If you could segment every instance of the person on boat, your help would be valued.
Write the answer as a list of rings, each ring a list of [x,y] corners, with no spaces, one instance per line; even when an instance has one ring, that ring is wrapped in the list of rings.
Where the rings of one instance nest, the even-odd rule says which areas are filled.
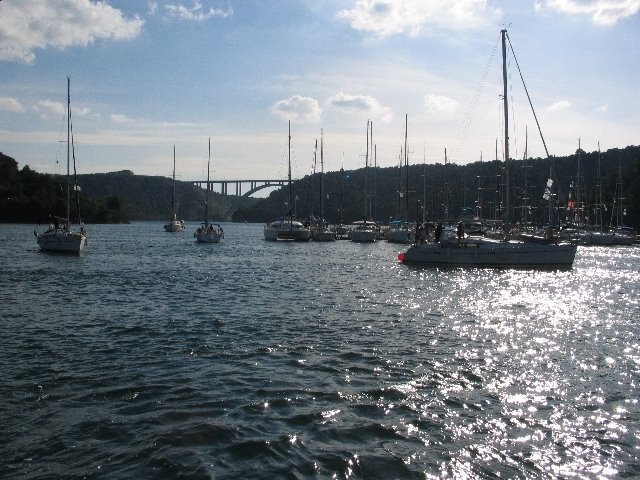
[[[434,243],[435,243],[439,242],[442,232],[443,227],[442,224],[443,223],[438,223],[435,229],[434,236]]]
[[[426,237],[425,233],[425,229],[423,225],[419,223],[417,223],[416,232],[416,242],[419,244],[423,244],[425,241]]]
[[[464,227],[462,222],[460,221],[458,225],[457,224],[456,234],[457,232],[458,244],[464,237]]]

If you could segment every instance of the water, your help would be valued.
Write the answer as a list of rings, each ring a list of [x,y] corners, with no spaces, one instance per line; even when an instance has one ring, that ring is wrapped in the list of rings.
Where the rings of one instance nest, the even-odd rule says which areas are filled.
[[[260,225],[225,224],[226,239],[219,245],[195,245],[192,236],[195,223],[183,233],[165,234],[159,221],[124,225],[90,225],[88,251],[79,257],[40,253],[28,226],[0,225],[0,298],[2,309],[0,328],[0,477],[17,479],[86,478],[217,478],[630,478],[640,476],[640,409],[638,405],[640,374],[640,247],[579,248],[573,269],[566,271],[410,268],[397,263],[398,246],[382,242],[366,246],[349,242],[292,244],[264,242]]]

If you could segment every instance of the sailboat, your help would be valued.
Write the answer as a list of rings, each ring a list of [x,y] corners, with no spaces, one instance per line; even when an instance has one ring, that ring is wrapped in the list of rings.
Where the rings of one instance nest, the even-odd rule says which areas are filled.
[[[414,244],[405,252],[398,255],[399,262],[438,266],[506,267],[545,267],[549,268],[572,267],[577,247],[576,245],[559,241],[540,243],[529,241],[497,240],[481,237],[465,236],[463,231],[457,232],[451,228],[446,228],[435,243]],[[506,41],[507,31],[502,29],[503,77],[504,96],[505,160],[509,160],[508,100],[506,60]],[[508,220],[509,210],[507,201],[505,210],[506,214],[505,224]],[[506,182],[508,186],[508,174]]]
[[[292,194],[291,163],[291,139],[290,120],[289,123],[288,146],[288,188],[289,192],[288,211],[286,217],[279,218],[264,226],[264,239],[268,241],[309,241],[311,237],[311,232],[305,225],[293,218],[292,205],[293,201]]]
[[[176,212],[175,189],[175,144],[173,150],[173,168],[172,191],[172,214],[169,223],[164,225],[164,230],[167,232],[177,232],[185,230],[185,224],[183,220],[178,220]]]
[[[210,224],[208,220],[209,190],[210,191],[209,181],[210,169],[211,145],[211,140],[209,137],[209,149],[207,169],[207,187],[205,201],[205,212],[204,221],[194,234],[195,239],[199,243],[219,243],[222,238],[224,238],[224,233],[222,227],[218,224]]]
[[[370,130],[370,125],[372,131],[372,125],[370,121],[367,121],[367,140],[365,161],[364,190],[364,213],[363,220],[354,222],[351,232],[351,241],[359,243],[370,243],[375,242],[378,232],[375,222],[367,220],[369,209],[368,183],[369,179],[369,142],[370,138],[369,134]]]
[[[385,238],[391,243],[411,244],[411,232],[408,221],[409,201],[409,176],[408,161],[407,136],[408,116],[405,114],[405,131],[404,154],[405,180],[404,190],[402,195],[404,206],[403,219],[392,223],[391,227],[385,233]]]
[[[321,165],[320,178],[320,219],[311,229],[312,239],[315,241],[321,241],[323,242],[336,240],[336,232],[329,227],[324,217],[324,181],[323,174],[324,176],[323,165],[323,135],[321,131],[320,160]]]
[[[86,231],[80,218],[79,205],[78,201],[78,211],[79,231],[71,231],[70,218],[70,156],[73,143],[71,117],[70,90],[70,77],[67,77],[67,164],[66,213],[66,217],[62,218],[57,216],[53,216],[53,222],[45,232],[39,233],[34,231],[40,250],[47,251],[73,253],[79,253],[83,251],[87,245]],[[74,190],[78,193],[78,188],[74,177]],[[74,156],[73,154],[75,172],[75,153]]]

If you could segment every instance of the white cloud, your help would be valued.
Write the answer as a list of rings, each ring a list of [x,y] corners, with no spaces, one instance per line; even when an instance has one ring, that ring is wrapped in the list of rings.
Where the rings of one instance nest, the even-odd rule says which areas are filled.
[[[380,104],[378,100],[373,97],[364,95],[351,95],[341,92],[327,99],[327,104],[343,113],[358,114],[362,113],[371,116],[380,117],[384,123],[388,123],[392,121],[393,115],[391,109]]]
[[[24,111],[23,107],[18,100],[12,97],[0,97],[0,110],[2,110],[19,113]]]
[[[609,108],[609,107],[608,103],[597,108],[596,111],[600,113],[604,113],[608,112]]]
[[[281,100],[275,103],[271,108],[271,112],[285,120],[290,120],[306,122],[314,122],[319,121],[322,112],[318,101],[312,98],[295,95],[285,99]]]
[[[551,112],[557,111],[564,110],[568,109],[571,105],[571,103],[567,101],[563,100],[561,101],[556,102],[547,108],[548,111]]]
[[[126,115],[120,114],[111,114],[110,119],[115,123],[127,123],[131,121]]]
[[[66,113],[66,108],[64,103],[47,100],[38,101],[34,108],[35,111],[40,113],[45,116],[48,114],[62,115]]]
[[[604,26],[609,26],[613,25],[619,21],[637,14],[640,10],[640,0],[547,0],[546,4],[548,8],[564,13],[589,16],[594,24]]]
[[[0,1],[0,60],[32,63],[35,59],[34,49],[56,48],[61,49],[72,46],[86,46],[99,39],[112,39],[119,40],[135,38],[139,33],[144,23],[138,16],[131,19],[125,18],[120,10],[113,8],[105,2],[93,2],[89,0],[60,0],[56,1],[23,0],[19,1]]]
[[[225,18],[229,17],[233,15],[233,10],[231,5],[228,5],[227,9],[215,8],[211,7],[207,9],[203,7],[202,2],[195,0],[191,7],[186,7],[180,3],[167,5],[165,7],[170,16],[179,18],[183,20],[194,21],[202,21],[207,20],[213,17],[218,16]]]
[[[488,9],[486,0],[358,0],[352,9],[344,9],[338,12],[338,17],[348,20],[352,28],[370,33],[376,36],[381,37],[405,33],[412,35],[417,35],[426,27],[433,26],[454,29],[464,29],[482,26],[490,19],[499,17],[500,11]]]
[[[427,113],[434,114],[445,114],[449,115],[454,113],[458,109],[459,103],[451,98],[445,96],[428,94],[425,97],[425,108]]]

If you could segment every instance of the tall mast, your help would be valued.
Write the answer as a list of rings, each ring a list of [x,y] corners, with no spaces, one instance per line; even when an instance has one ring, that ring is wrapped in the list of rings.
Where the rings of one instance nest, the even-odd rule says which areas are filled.
[[[505,132],[504,130],[505,154],[505,205],[504,220],[509,221],[510,217],[509,192],[509,140],[508,113],[508,99],[507,76],[506,47],[506,29],[501,30],[502,42],[503,68],[503,94],[504,116],[504,124]]]
[[[364,179],[365,177],[364,192],[364,220],[366,225],[367,216],[367,212],[368,198],[367,200],[368,192],[368,167],[369,145],[369,120],[367,122],[366,141],[366,145],[365,168],[365,172]]]
[[[342,162],[340,172],[340,225],[343,225],[343,187],[344,165],[344,154],[343,152],[342,158]]]
[[[175,146],[174,144],[173,149],[173,172],[172,193],[172,207],[173,219],[176,219],[175,197]]]
[[[409,220],[408,216],[409,208],[409,180],[408,161],[407,138],[408,119],[408,115],[405,113],[405,139],[404,143],[405,165],[405,193],[404,191],[405,197],[405,221],[408,225]]]
[[[291,174],[291,140],[290,123],[289,119],[288,126],[288,177],[289,199],[289,211],[288,214],[290,223],[292,219],[292,197]]]
[[[321,128],[320,156],[321,163],[320,182],[320,221],[324,223],[324,214],[323,181],[323,131]]]
[[[446,194],[445,217],[445,224],[448,224],[449,222],[450,186],[449,183],[449,172],[447,155],[446,146],[444,151],[445,161],[445,174]]]
[[[598,150],[597,173],[597,210],[597,218],[596,220],[600,231],[603,231],[603,215],[602,208],[603,210],[602,199],[601,160],[600,145],[598,140]]]
[[[70,78],[68,75],[67,80],[68,87],[67,98],[67,171],[66,212],[67,223],[69,226],[71,221],[70,216],[70,154],[70,132],[71,126],[70,122],[71,118],[70,99]]]
[[[209,226],[208,225],[208,214],[209,192],[209,188],[210,168],[211,146],[211,140],[209,136],[208,150],[208,154],[207,177],[207,187],[205,203],[205,227]]]

